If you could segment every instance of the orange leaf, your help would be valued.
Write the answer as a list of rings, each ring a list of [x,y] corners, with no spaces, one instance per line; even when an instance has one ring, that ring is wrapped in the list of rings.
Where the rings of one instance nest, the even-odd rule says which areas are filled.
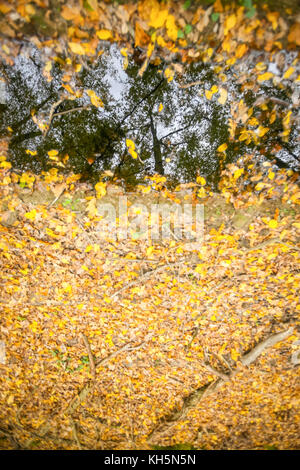
[[[291,28],[288,37],[288,41],[297,44],[295,45],[300,45],[300,23],[295,23]]]
[[[135,25],[135,47],[139,46],[143,46],[142,47],[146,45],[150,42],[150,38],[147,33],[146,33],[138,22],[136,22]]]

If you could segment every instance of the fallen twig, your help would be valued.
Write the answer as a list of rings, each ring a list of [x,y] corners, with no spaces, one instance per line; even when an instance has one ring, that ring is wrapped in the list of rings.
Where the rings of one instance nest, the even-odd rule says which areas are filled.
[[[282,341],[287,338],[293,334],[293,329],[292,327],[287,330],[280,333],[274,335],[268,338],[260,343],[249,352],[242,357],[241,361],[243,365],[248,366],[253,362],[254,362],[259,355],[267,348],[271,347],[277,343]]]
[[[63,194],[65,192],[66,188],[65,186],[60,193],[55,197],[53,201],[52,201],[48,204],[47,209],[48,209],[54,205]]]
[[[76,425],[73,419],[71,417],[70,420],[72,428],[73,435],[75,440],[77,444],[79,449],[82,450],[82,447],[78,437],[76,426]]]
[[[147,442],[150,443],[154,438],[158,434],[172,426],[185,417],[188,411],[198,405],[200,401],[217,390],[221,386],[225,383],[224,378],[219,376],[217,380],[206,384],[193,391],[193,392],[184,399],[184,403],[182,407],[179,411],[172,412],[167,416],[165,417],[164,422],[160,423],[157,427],[152,430],[148,437]],[[292,327],[287,330],[274,335],[261,342],[241,358],[241,362],[244,366],[248,366],[258,358],[266,348],[273,346],[287,338],[293,334],[294,330]],[[237,366],[230,374],[226,375],[226,380],[231,379],[241,370]]]
[[[204,367],[209,371],[220,378],[224,381],[228,381],[230,380],[230,376],[229,374],[225,374],[221,372],[220,372],[213,367],[206,363],[203,363]]]
[[[92,389],[91,383],[89,382],[84,386],[76,397],[72,399],[67,408],[66,413],[67,415],[71,415],[78,407],[82,401],[84,401]],[[144,345],[145,341],[144,341],[135,346],[130,347],[131,342],[127,343],[116,351],[105,358],[101,359],[95,363],[95,368],[100,366],[104,366],[111,359],[125,350],[129,350],[130,351],[140,349]],[[148,335],[147,338],[148,340],[153,335]]]
[[[82,332],[81,335],[82,338],[88,353],[90,368],[92,376],[94,377],[96,376],[96,372],[94,359],[93,356],[89,343],[88,339]]]

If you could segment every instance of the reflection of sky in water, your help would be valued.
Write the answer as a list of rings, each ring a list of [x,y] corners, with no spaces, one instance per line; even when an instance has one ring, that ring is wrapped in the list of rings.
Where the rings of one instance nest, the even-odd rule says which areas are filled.
[[[6,84],[5,82],[0,80],[0,104],[5,104],[7,102],[6,89]]]
[[[104,77],[108,83],[110,88],[110,92],[113,98],[117,101],[121,100],[123,95],[125,91],[129,87],[128,80],[128,76],[124,70],[122,64],[121,54],[119,52],[116,45],[112,45],[110,53],[110,66],[114,73],[112,74],[108,70]]]
[[[130,114],[137,104],[159,81],[162,75],[145,73],[143,78],[137,76],[138,67],[129,57],[129,66],[127,70],[123,69],[123,57],[114,43],[102,53],[92,71],[89,67],[84,68],[82,74],[73,74],[67,83],[74,90],[93,90],[105,103],[104,109],[92,107],[92,111],[78,111],[68,114],[63,118],[57,117],[52,120],[51,127],[46,139],[38,133],[38,127],[30,117],[30,112],[33,108],[37,109],[36,115],[40,122],[47,122],[51,107],[66,91],[61,85],[62,72],[56,64],[52,70],[53,81],[48,82],[42,73],[44,65],[41,59],[39,50],[31,46],[23,46],[13,68],[9,73],[11,78],[7,85],[0,79],[0,103],[9,103],[0,123],[1,128],[15,124],[13,136],[20,139],[11,149],[15,157],[15,164],[22,162],[23,169],[33,159],[24,153],[26,149],[37,150],[45,154],[50,148],[64,149],[64,141],[72,142],[73,135],[74,144],[80,145],[82,139],[87,138],[86,151],[99,155],[103,150],[100,137],[99,148],[89,147],[89,140],[95,139],[101,130],[101,121],[125,132],[118,144],[112,147],[110,155],[110,166],[114,169],[120,162],[121,154],[126,150],[125,137],[135,141],[139,152],[144,150],[153,151],[153,141],[150,129],[149,109],[152,113],[157,135],[160,140],[165,173],[173,175],[182,180],[187,165],[190,173],[199,168],[202,174],[207,175],[212,174],[218,167],[218,157],[216,150],[226,137],[228,119],[230,115],[230,102],[239,101],[243,96],[233,78],[233,71],[228,69],[226,85],[228,92],[228,103],[224,106],[218,106],[216,100],[208,101],[204,95],[204,89],[210,89],[212,85],[217,83],[211,68],[200,64],[188,67],[182,81],[186,83],[203,79],[203,85],[182,89],[176,79],[158,89],[155,95],[151,96],[151,102],[144,101]],[[87,94],[83,93],[82,97],[73,101],[68,100],[56,112],[79,106],[87,106],[91,104]],[[276,63],[268,63],[268,70],[276,76],[281,74]],[[247,71],[247,63],[240,62],[235,70],[241,75]],[[282,160],[291,161],[294,159],[284,150],[280,151]],[[147,160],[147,168],[154,171],[154,156]],[[160,101],[164,107],[161,113],[157,113]],[[231,161],[240,156],[235,153],[230,156]],[[256,61],[258,54],[255,50],[252,54]],[[266,88],[274,92],[271,85],[267,84]],[[165,139],[167,134],[180,130]],[[81,159],[91,156],[81,154]],[[294,58],[291,52],[290,62]],[[122,127],[117,126],[122,121]],[[142,165],[139,172],[143,172]],[[167,156],[170,162],[165,161]]]

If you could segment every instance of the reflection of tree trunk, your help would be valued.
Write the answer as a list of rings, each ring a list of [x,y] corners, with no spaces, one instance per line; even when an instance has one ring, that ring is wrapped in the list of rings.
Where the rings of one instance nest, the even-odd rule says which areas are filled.
[[[29,115],[22,119],[22,120],[15,122],[10,126],[13,130],[15,132],[18,128],[22,126],[32,118],[32,116],[30,113]],[[51,95],[48,97],[39,104],[34,107],[35,112],[39,111],[39,109],[40,109],[47,104],[47,102],[55,95]]]
[[[12,137],[11,139],[11,143],[15,144],[23,142],[24,140],[28,140],[42,135],[42,132],[40,131],[31,131],[24,134]]]
[[[150,119],[150,123],[152,136],[153,140],[153,147],[155,162],[155,171],[159,174],[163,175],[164,171],[162,159],[161,148],[159,139],[157,137],[156,129],[154,125],[153,119],[151,111],[150,111],[149,115]]]

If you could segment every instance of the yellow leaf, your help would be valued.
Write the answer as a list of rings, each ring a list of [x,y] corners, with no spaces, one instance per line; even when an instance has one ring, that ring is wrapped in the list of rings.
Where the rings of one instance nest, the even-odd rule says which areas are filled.
[[[200,198],[205,198],[206,196],[206,192],[204,187],[202,186],[197,193],[197,196]]]
[[[212,100],[211,99],[213,95],[213,93],[209,90],[205,90],[205,95],[208,100]]]
[[[164,74],[165,76],[168,80],[169,83],[173,78],[174,73],[173,70],[168,67],[165,70]]]
[[[255,117],[253,117],[249,119],[248,124],[251,126],[257,126],[259,122]]]
[[[275,176],[275,173],[271,171],[270,171],[268,175],[268,178],[271,180],[273,180]]]
[[[149,246],[146,251],[147,256],[151,256],[152,252],[153,254],[154,248],[153,246]]]
[[[25,6],[25,10],[27,14],[31,16],[34,15],[35,15],[35,8],[31,5],[29,4]]]
[[[269,120],[271,125],[275,120],[276,118],[276,109],[274,108],[271,113],[270,115],[270,119]]]
[[[95,186],[96,194],[97,192],[97,197],[98,199],[105,195],[106,193],[106,183],[102,182],[98,182]]]
[[[160,5],[158,3],[152,8],[150,16],[149,26],[154,28],[157,29],[163,27],[168,16],[168,10],[166,9],[160,9]]]
[[[72,42],[68,42],[69,46],[72,52],[79,55],[84,55],[85,53],[85,51],[83,47],[78,43]]]
[[[289,67],[285,73],[284,72],[283,78],[286,79],[290,77],[293,73],[295,70],[295,68],[293,67]]]
[[[171,40],[175,42],[177,38],[178,30],[177,25],[176,27],[175,19],[173,15],[168,15],[166,22],[167,35],[168,35]]]
[[[48,151],[48,153],[49,157],[53,157],[58,155],[58,150],[53,150],[55,149]]]
[[[158,112],[161,112],[163,108],[163,104],[161,102],[159,105]]]
[[[90,219],[94,218],[98,213],[96,204],[96,200],[97,199],[93,198],[87,203],[87,207],[88,215]]]
[[[234,176],[234,180],[236,180],[244,173],[244,169],[242,167],[241,169],[237,169],[234,173],[233,178]]]
[[[246,52],[248,48],[248,46],[244,43],[242,44],[241,44],[236,48],[235,55],[238,59],[239,58],[243,57]]]
[[[203,187],[206,183],[206,181],[204,177],[200,176],[198,176],[196,180],[196,182],[202,185]]]
[[[285,128],[289,126],[290,122],[291,114],[292,116],[292,111],[289,111],[283,119],[283,121],[282,119],[283,125]]]
[[[278,224],[278,223],[275,219],[271,219],[273,220],[270,220],[268,224],[270,228],[276,228]]]
[[[25,213],[25,217],[30,220],[35,220],[37,213],[35,209],[32,210],[32,211]]]
[[[128,57],[124,57],[123,65],[123,69],[125,70],[127,69],[129,64],[128,59]]]
[[[238,354],[236,350],[235,349],[231,349],[231,357],[233,361],[236,361],[237,360],[239,355]]]
[[[219,152],[227,151],[226,150],[228,146],[227,143],[224,143],[220,145],[217,149],[218,153]]]
[[[266,69],[267,67],[265,63],[264,62],[260,62],[258,63],[257,63],[255,67],[258,71],[262,71]]]
[[[62,85],[70,94],[75,95],[75,93],[71,87],[69,86],[71,85],[66,84],[62,84]],[[76,98],[71,98],[74,99]]]
[[[86,92],[90,98],[92,104],[97,107],[104,107],[104,105],[102,101],[96,94],[93,90],[86,90]]]
[[[66,281],[62,282],[62,287],[64,291],[65,292],[66,292],[70,293],[72,290],[72,286],[66,282],[64,282]]]
[[[102,29],[97,31],[96,32],[97,37],[101,40],[107,40],[112,38],[113,36],[111,31],[106,29]]]
[[[32,156],[33,156],[37,155],[37,151],[32,151],[28,149],[26,149],[26,153]]]
[[[128,150],[129,154],[133,157],[131,158],[137,159],[138,157],[138,155],[136,151],[131,147],[129,147]]]
[[[257,79],[259,81],[266,81],[272,78],[273,77],[273,73],[269,72],[267,72],[263,74],[258,76]]]
[[[126,146],[129,148],[135,149],[135,144],[132,140],[128,139],[126,139]]]
[[[218,99],[218,102],[223,105],[226,103],[228,94],[227,90],[224,88],[220,88],[219,93],[220,95]]]
[[[265,186],[265,184],[263,183],[259,183],[255,186],[255,190],[258,191],[264,188]]]
[[[2,163],[1,161],[0,167],[6,169],[10,169],[12,166],[10,162],[4,161]]]
[[[290,197],[291,202],[295,202],[299,200],[300,198],[300,192],[298,192],[294,194]]]
[[[7,399],[7,404],[10,405],[14,402],[14,395],[9,395],[9,397]]]
[[[261,126],[259,126],[257,130],[259,136],[261,137],[265,135],[269,130],[269,128],[265,128]]]
[[[274,31],[275,31],[278,25],[278,21],[279,13],[277,12],[270,12],[266,14],[268,15],[267,16],[268,20],[272,23],[272,27]]]
[[[236,16],[233,14],[226,18],[226,19],[224,23],[224,33],[225,35],[229,32],[228,31],[235,27],[236,21]]]
[[[147,57],[150,58],[154,50],[155,45],[153,43],[149,43],[147,50]]]
[[[51,61],[49,61],[51,60],[47,61],[45,66],[44,69],[45,72],[50,72],[52,68],[52,64],[53,65]]]

